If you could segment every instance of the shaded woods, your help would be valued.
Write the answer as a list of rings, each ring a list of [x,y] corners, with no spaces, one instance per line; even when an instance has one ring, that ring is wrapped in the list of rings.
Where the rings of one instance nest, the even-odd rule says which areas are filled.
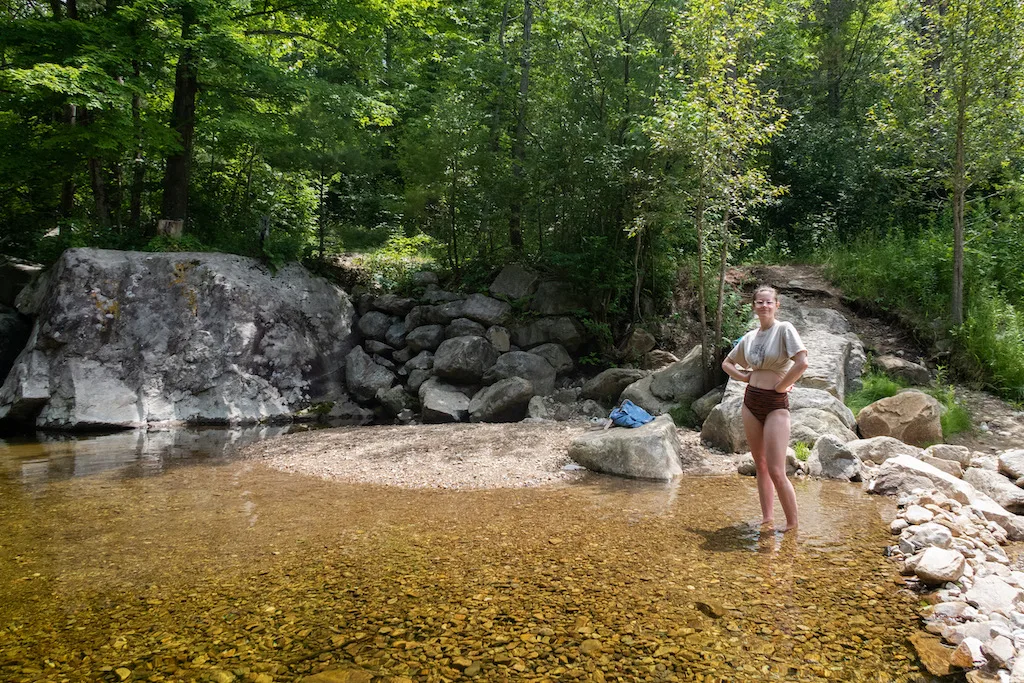
[[[561,271],[595,294],[594,325],[637,321],[661,313],[680,266],[693,275],[707,345],[719,347],[730,333],[730,292],[722,276],[731,262],[812,257],[832,262],[834,276],[870,301],[912,313],[922,334],[952,338],[957,368],[1006,392],[1024,391],[1024,377],[1007,369],[1024,356],[1021,200],[1021,8],[1011,0],[950,0],[940,3],[875,0],[692,0],[464,0],[245,1],[173,0],[8,0],[0,10],[0,252],[49,262],[66,246],[211,249],[263,256],[272,260],[317,259],[412,238],[463,279],[514,258]],[[182,221],[179,241],[156,235],[161,221]]]

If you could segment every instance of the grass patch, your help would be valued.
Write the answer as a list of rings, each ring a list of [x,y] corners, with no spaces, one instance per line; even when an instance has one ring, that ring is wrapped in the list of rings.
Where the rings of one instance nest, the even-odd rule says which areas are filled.
[[[968,431],[973,428],[972,419],[970,413],[956,398],[954,386],[941,383],[935,388],[925,390],[947,409],[940,418],[941,427],[944,439],[952,435]],[[940,379],[942,373],[940,368]]]
[[[795,455],[798,461],[806,462],[811,452],[811,446],[805,442],[797,442],[794,446]]]
[[[905,384],[882,373],[871,371],[862,376],[863,386],[860,390],[846,395],[845,402],[855,416],[866,406],[878,400],[892,396],[898,393],[901,389],[905,388]]]

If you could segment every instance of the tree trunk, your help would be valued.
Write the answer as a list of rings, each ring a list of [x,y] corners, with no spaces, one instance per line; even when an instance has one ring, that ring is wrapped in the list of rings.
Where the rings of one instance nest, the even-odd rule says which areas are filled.
[[[457,195],[458,169],[458,157],[456,156],[452,162],[452,175],[450,205],[449,209],[450,217],[451,243],[451,260],[455,274],[458,275],[459,271],[458,243],[457,232],[457,211],[456,207]]]
[[[953,270],[951,314],[954,325],[959,326],[964,323],[964,224],[967,181],[966,175],[965,142],[967,122],[966,117],[971,66],[971,29],[972,15],[968,5],[964,30],[964,51],[961,68],[960,81],[957,85],[957,110],[954,160],[952,172],[952,190],[954,242],[953,247]]]
[[[69,168],[67,175],[62,185],[60,205],[60,217],[65,219],[70,218],[74,208],[75,189],[74,174],[74,170]],[[63,120],[66,125],[72,128],[77,125],[77,107],[73,104],[66,104],[64,108]]]
[[[717,359],[722,337],[724,304],[724,292],[728,258],[730,216],[727,208],[725,215],[722,220],[720,236],[721,240],[720,255],[720,261],[714,335],[713,344],[714,358]],[[714,374],[715,368],[711,367],[709,373]]]
[[[964,307],[963,303],[964,287],[964,225],[966,190],[965,153],[966,113],[966,86],[958,94],[956,132],[955,151],[952,184],[953,222],[953,274],[951,312],[953,324],[958,326],[964,323]],[[965,66],[964,85],[967,79]]]
[[[142,96],[137,92],[132,95],[132,119],[135,136],[135,152],[132,164],[132,176],[129,194],[129,227],[136,236],[141,233],[141,224],[142,202],[145,174],[145,169],[143,147],[143,136],[141,120]],[[133,76],[138,83],[142,74],[139,60],[133,60]],[[135,35],[135,29],[133,25],[133,38]]]
[[[521,253],[523,249],[522,222],[522,197],[524,193],[523,180],[525,157],[525,141],[527,130],[527,112],[529,85],[529,75],[531,60],[530,47],[532,24],[533,18],[531,0],[524,0],[523,33],[523,45],[520,59],[521,73],[518,103],[516,134],[513,149],[513,167],[514,185],[510,211],[509,234],[510,244],[517,253]]]
[[[97,221],[104,227],[109,227],[111,223],[106,184],[103,174],[102,161],[96,157],[91,157],[88,161],[88,165],[91,185],[94,201],[94,209]]]
[[[167,160],[163,184],[163,194],[161,216],[162,220],[179,221],[182,227],[187,219],[188,207],[189,180],[195,122],[195,106],[198,87],[196,57],[191,47],[184,47],[177,63],[170,125],[177,135],[182,149],[171,154]],[[191,36],[195,18],[192,8],[186,4],[183,9],[181,34],[183,41],[187,41]]]

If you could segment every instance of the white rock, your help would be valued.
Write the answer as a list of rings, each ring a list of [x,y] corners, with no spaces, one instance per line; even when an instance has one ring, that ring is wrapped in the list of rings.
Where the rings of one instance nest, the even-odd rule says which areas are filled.
[[[998,576],[987,576],[976,579],[972,588],[965,595],[965,600],[974,605],[983,613],[996,613],[1007,615],[1024,601],[1024,590],[1011,585]]]
[[[1009,683],[1024,683],[1024,656],[1017,657],[1010,673]]]
[[[952,534],[945,526],[930,522],[922,525],[909,527],[901,534],[900,546],[905,554],[911,554],[916,551],[930,546],[942,548],[949,548],[952,542]]]
[[[951,659],[955,658],[959,655],[967,655],[973,662],[976,667],[982,666],[986,663],[986,659],[982,651],[982,643],[979,639],[972,637],[965,637],[958,646]]]
[[[893,534],[898,534],[908,527],[909,523],[905,519],[901,518],[897,518],[892,521],[890,525],[890,529]]]
[[[971,457],[969,449],[963,446],[952,445],[948,444],[935,444],[925,449],[923,454],[943,460],[957,462],[961,467],[965,468],[969,466]]]
[[[935,547],[929,547],[922,554],[914,569],[915,575],[924,583],[928,585],[936,585],[959,580],[963,575],[965,567],[965,558],[958,551]]]
[[[1000,635],[982,644],[982,652],[993,666],[1003,668],[1007,668],[1016,654],[1013,642],[1005,636]]]
[[[919,505],[910,505],[904,512],[903,517],[912,525],[918,525],[932,521],[935,515],[929,510]]]

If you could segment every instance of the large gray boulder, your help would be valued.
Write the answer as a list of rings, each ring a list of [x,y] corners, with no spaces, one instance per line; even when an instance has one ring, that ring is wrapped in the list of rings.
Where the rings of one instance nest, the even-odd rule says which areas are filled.
[[[557,315],[568,314],[585,307],[585,303],[574,291],[570,283],[558,281],[544,281],[539,284],[530,304],[531,310],[542,315]]]
[[[391,316],[379,311],[371,310],[359,318],[358,327],[365,338],[380,341],[385,341],[387,332],[391,325],[396,322]]]
[[[468,318],[456,318],[446,327],[444,333],[445,339],[449,339],[464,336],[471,336],[484,337],[486,331],[483,325]]]
[[[433,367],[435,374],[440,377],[460,384],[478,384],[485,373],[497,362],[499,354],[487,340],[479,336],[464,336],[445,340],[438,348],[434,356]]]
[[[1024,477],[1024,449],[1014,449],[1000,453],[998,457],[998,471],[1010,478],[1016,481]]]
[[[969,504],[973,498],[977,496],[977,491],[967,482],[951,475],[910,455],[900,454],[885,461],[867,484],[867,492],[885,495],[896,495],[910,492],[914,489],[935,489],[963,504]]]
[[[373,309],[395,316],[402,317],[408,314],[415,304],[414,300],[406,297],[402,297],[392,293],[385,293],[371,298],[371,305]]]
[[[531,383],[534,393],[538,395],[547,395],[553,393],[556,374],[554,368],[543,357],[519,350],[499,355],[497,361],[483,374],[483,383],[490,384],[514,377],[526,379]]]
[[[922,449],[907,444],[897,439],[886,436],[880,436],[867,439],[860,439],[848,442],[846,446],[863,462],[870,461],[876,464],[880,464],[891,458],[901,454],[905,454],[919,459],[923,453]]]
[[[523,349],[528,349],[546,343],[557,343],[563,345],[569,352],[574,352],[582,345],[584,337],[581,325],[572,318],[564,316],[540,318],[526,325],[518,326],[512,330],[512,343]]]
[[[543,357],[555,370],[557,375],[561,375],[572,371],[574,367],[574,363],[572,358],[561,344],[550,343],[546,343],[530,349],[529,353]]]
[[[791,428],[790,446],[800,442],[812,444],[825,434],[832,434],[844,442],[852,441],[857,438],[853,430],[856,424],[851,411],[833,395],[823,390],[797,386],[790,393]],[[742,453],[749,450],[742,422],[742,402],[746,384],[730,379],[726,387],[725,395],[720,403],[713,408],[702,426],[701,437],[709,445],[730,452]]]
[[[274,273],[257,260],[226,254],[200,253],[148,253],[87,249],[67,249],[48,274],[19,296],[26,313],[37,318],[32,334],[0,391],[0,419],[32,423],[41,428],[84,429],[104,427],[136,427],[164,421],[237,423],[270,419],[287,419],[311,403],[347,398],[342,376],[346,356],[354,344],[354,310],[347,293],[292,263]]]
[[[356,346],[349,353],[346,359],[345,376],[347,386],[354,396],[360,401],[367,402],[375,399],[379,390],[389,390],[396,381],[396,376],[388,369],[377,363],[360,347]]]
[[[825,390],[843,401],[847,390],[848,382],[847,371],[855,367],[858,379],[866,357],[861,342],[853,335],[839,335],[823,330],[812,330],[801,334],[808,351],[808,367],[799,381],[799,386]]]
[[[626,387],[649,374],[647,371],[628,368],[609,368],[590,379],[582,386],[582,398],[592,399],[607,404],[617,403],[620,395]]]
[[[534,390],[532,385],[528,380],[518,377],[501,380],[482,389],[474,395],[469,404],[470,420],[474,422],[514,422],[521,421],[526,415],[529,404],[534,395]]]
[[[616,428],[590,431],[575,438],[570,444],[568,454],[574,461],[593,471],[641,479],[670,480],[684,472],[683,450],[677,436],[676,429],[670,417],[660,416],[650,423],[638,428]]]
[[[511,306],[506,302],[478,293],[469,296],[462,304],[462,316],[480,323],[485,326],[501,325],[511,313]]]
[[[964,479],[978,490],[986,494],[1008,511],[1014,514],[1024,514],[1024,489],[1017,486],[1003,475],[998,472],[970,467],[964,473]]]
[[[941,418],[941,406],[935,398],[919,391],[906,391],[893,396],[876,401],[862,409],[857,416],[857,422],[861,435],[866,438],[878,436],[889,436],[922,448],[942,441]]]
[[[720,386],[714,388],[691,403],[690,407],[696,416],[699,424],[703,424],[714,407],[720,403],[724,396],[725,392],[724,386]]]
[[[412,352],[417,353],[425,350],[430,351],[435,351],[444,339],[444,326],[440,324],[429,324],[413,328],[406,336],[405,342],[407,346]]]
[[[30,320],[13,309],[8,308],[0,303],[0,383],[6,377],[18,356],[26,345],[32,330],[32,325]]]
[[[698,345],[685,355],[681,360],[655,372],[650,387],[653,394],[659,398],[674,403],[697,398],[704,394],[701,360],[702,347]]]
[[[540,278],[536,272],[527,269],[517,264],[506,265],[491,285],[489,290],[492,296],[513,300],[524,298],[531,295],[536,289]]]
[[[421,406],[423,423],[432,423],[464,422],[468,420],[470,399],[456,387],[446,383],[439,379],[432,377],[423,382],[418,391]]]
[[[894,378],[903,380],[912,385],[927,385],[930,381],[930,374],[927,368],[920,364],[909,361],[894,355],[881,355],[873,359],[873,364],[877,369]]]
[[[859,389],[862,385],[861,378],[866,358],[861,341],[851,332],[849,322],[841,313],[829,308],[808,307],[787,296],[779,296],[780,306],[778,318],[792,323],[801,335],[808,350],[808,368],[798,386],[823,389],[843,400],[845,393]]]
[[[654,395],[650,388],[653,379],[653,375],[648,375],[625,387],[619,396],[619,401],[628,399],[651,414],[656,416],[666,414],[677,405],[670,400],[666,401]]]
[[[815,444],[807,460],[808,470],[811,476],[851,481],[860,481],[861,462],[855,454],[847,447],[845,442],[830,434],[826,434],[819,438]]]

